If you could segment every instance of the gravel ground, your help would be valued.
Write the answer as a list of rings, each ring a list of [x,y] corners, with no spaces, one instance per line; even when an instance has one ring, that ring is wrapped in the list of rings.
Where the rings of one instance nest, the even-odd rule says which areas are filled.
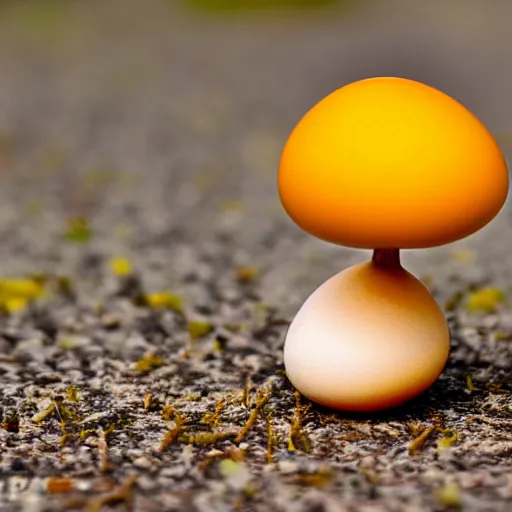
[[[509,153],[512,74],[510,66],[509,2],[495,1],[483,11],[481,2],[431,2],[429,7],[404,1],[370,2],[370,8],[274,19],[234,20],[188,16],[158,2],[95,0],[70,3],[63,18],[54,10],[33,10],[28,3],[7,2],[0,12],[0,346],[0,473],[0,511],[25,512],[68,510],[339,512],[460,510],[505,512],[512,508],[512,311],[505,300],[512,288],[510,250],[512,227],[510,206],[481,233],[448,247],[405,253],[404,265],[425,281],[446,311],[453,336],[451,358],[441,378],[424,396],[399,410],[371,416],[351,416],[320,409],[295,394],[283,372],[282,347],[285,330],[298,306],[324,279],[370,254],[331,246],[302,233],[284,214],[276,195],[276,166],[286,135],[304,111],[324,94],[350,80],[370,74],[406,74],[452,91],[488,123]]]

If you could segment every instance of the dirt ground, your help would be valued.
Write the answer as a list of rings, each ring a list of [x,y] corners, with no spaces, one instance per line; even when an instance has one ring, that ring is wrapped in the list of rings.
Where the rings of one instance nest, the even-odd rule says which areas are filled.
[[[441,378],[425,395],[401,409],[377,415],[354,416],[321,409],[296,394],[283,373],[282,339],[296,309],[321,282],[346,267],[369,258],[369,253],[330,246],[300,231],[286,216],[276,194],[276,167],[286,136],[303,113],[323,95],[351,80],[377,74],[402,74],[432,83],[459,97],[489,125],[509,155],[512,112],[509,21],[512,7],[507,1],[483,2],[366,2],[336,10],[268,16],[225,18],[180,12],[172,2],[95,0],[34,8],[31,2],[6,2],[0,9],[0,210],[0,510],[7,512],[86,511],[246,511],[321,512],[436,511],[505,512],[512,509],[512,311],[510,307],[512,218],[509,205],[482,232],[448,247],[403,253],[404,266],[424,280],[446,312],[452,334],[451,358]]]

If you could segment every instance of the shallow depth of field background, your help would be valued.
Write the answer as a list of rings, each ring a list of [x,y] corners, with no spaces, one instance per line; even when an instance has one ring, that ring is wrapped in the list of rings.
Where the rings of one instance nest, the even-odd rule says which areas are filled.
[[[213,225],[225,224],[230,232],[230,246],[239,264],[255,264],[263,269],[263,284],[269,300],[277,302],[295,286],[297,304],[322,279],[337,271],[351,259],[366,258],[364,254],[322,244],[293,226],[286,230],[279,255],[264,253],[257,234],[290,223],[280,206],[276,189],[276,171],[281,148],[294,124],[319,99],[347,82],[375,75],[394,75],[417,79],[442,89],[472,109],[507,148],[512,138],[512,103],[508,100],[512,85],[510,21],[512,4],[506,0],[487,2],[465,0],[418,2],[402,0],[247,1],[217,0],[73,0],[2,1],[0,7],[0,193],[9,195],[9,208],[0,202],[0,267],[2,274],[54,271],[50,249],[78,222],[85,222],[89,247],[100,254],[120,253],[148,265],[144,242],[145,230],[164,236],[176,228],[199,246],[207,242]],[[480,263],[499,272],[499,255],[507,251],[498,220],[467,242]],[[409,253],[404,258],[419,273],[439,272],[451,248]],[[314,272],[296,274],[287,263],[301,257],[310,258]],[[18,246],[12,247],[9,236],[15,231]],[[172,286],[172,260],[169,256],[168,278]]]

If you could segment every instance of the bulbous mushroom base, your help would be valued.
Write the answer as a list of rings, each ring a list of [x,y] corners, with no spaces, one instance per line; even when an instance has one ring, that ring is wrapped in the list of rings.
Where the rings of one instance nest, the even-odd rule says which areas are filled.
[[[287,332],[284,349],[284,361],[287,374],[293,385],[304,395],[313,401],[331,408],[349,411],[369,412],[397,406],[413,398],[429,388],[442,372],[448,356],[450,343],[449,329],[442,312],[424,285],[399,265],[388,267],[380,265],[374,261],[351,267],[334,276],[318,288],[301,307]]]

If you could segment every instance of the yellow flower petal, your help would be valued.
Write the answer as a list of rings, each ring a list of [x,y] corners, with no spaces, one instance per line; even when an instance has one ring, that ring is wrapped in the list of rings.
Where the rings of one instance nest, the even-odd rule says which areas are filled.
[[[110,267],[113,273],[118,276],[126,276],[132,274],[133,271],[131,262],[127,259],[118,257],[116,258],[112,258],[110,262]]]
[[[495,288],[484,288],[479,290],[478,290],[469,295],[466,305],[466,309],[471,312],[477,312],[494,313],[500,303],[505,303],[506,297],[502,290]]]

